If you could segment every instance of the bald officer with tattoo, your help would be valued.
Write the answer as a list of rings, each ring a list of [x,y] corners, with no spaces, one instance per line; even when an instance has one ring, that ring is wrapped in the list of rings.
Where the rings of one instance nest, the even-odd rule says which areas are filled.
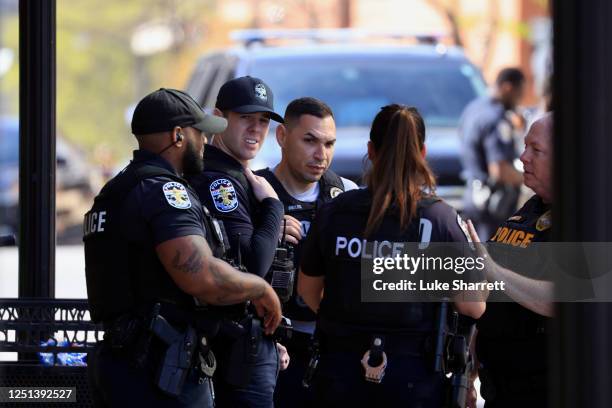
[[[218,133],[227,127],[226,119],[204,115],[200,106],[186,93],[171,89],[161,89],[144,97],[136,107],[132,122],[132,131],[139,145],[130,164],[104,186],[85,218],[84,229],[87,288],[92,320],[104,325],[105,337],[91,357],[88,368],[96,406],[213,407],[210,379],[215,368],[214,359],[207,345],[218,328],[218,322],[207,309],[209,305],[224,305],[250,300],[263,318],[265,332],[272,333],[280,322],[280,303],[273,289],[261,277],[240,272],[213,255],[207,241],[210,237],[208,213],[181,174],[190,170],[201,171],[206,137],[203,132]]]

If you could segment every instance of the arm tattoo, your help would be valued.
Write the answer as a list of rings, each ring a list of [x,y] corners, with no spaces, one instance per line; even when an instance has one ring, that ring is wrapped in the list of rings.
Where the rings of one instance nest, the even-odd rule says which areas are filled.
[[[218,286],[225,289],[225,291],[220,291],[217,297],[217,301],[221,304],[231,304],[237,302],[233,302],[228,299],[231,295],[244,294],[249,299],[255,300],[260,298],[264,295],[266,287],[263,281],[255,283],[245,282],[241,272],[235,271],[235,274],[229,274],[223,270],[224,265],[218,265],[211,262],[209,270]]]
[[[183,263],[180,262],[181,256],[181,252],[178,248],[174,257],[172,260],[172,265],[177,269],[187,274],[196,274],[203,269],[203,264],[202,255],[195,244],[192,247],[192,252]]]

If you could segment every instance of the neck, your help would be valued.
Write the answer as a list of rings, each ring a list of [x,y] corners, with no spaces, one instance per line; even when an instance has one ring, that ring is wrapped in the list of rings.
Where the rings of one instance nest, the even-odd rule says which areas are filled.
[[[220,136],[222,135],[215,135],[212,140],[211,144],[219,149],[236,160],[245,168],[247,168],[249,164],[249,160],[242,160],[236,157],[227,146],[228,145],[225,145],[223,141],[223,137]]]
[[[306,182],[295,177],[286,162],[281,161],[274,171],[274,173],[277,178],[281,183],[287,192],[293,195],[298,195],[303,193],[307,191],[315,186],[317,182]]]
[[[183,166],[181,160],[176,160],[171,152],[167,150],[160,154],[159,152],[161,149],[156,146],[154,147],[143,146],[139,146],[139,150],[144,150],[157,155],[161,157],[169,163],[173,168],[178,175],[183,175]]]
[[[499,91],[500,90],[495,89],[492,94],[492,98],[502,104],[506,110],[511,110],[514,108],[508,104],[504,99]]]
[[[551,205],[552,203],[552,197],[548,196],[540,196],[540,199],[541,197],[543,203],[547,205]]]

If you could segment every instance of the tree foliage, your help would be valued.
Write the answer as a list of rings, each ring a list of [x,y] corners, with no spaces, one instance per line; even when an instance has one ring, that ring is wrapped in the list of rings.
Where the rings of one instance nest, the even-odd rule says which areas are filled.
[[[207,23],[213,16],[215,0],[56,0],[57,33],[56,37],[57,57],[56,61],[57,83],[57,119],[58,131],[67,139],[79,145],[90,154],[98,145],[105,145],[114,159],[122,159],[130,155],[130,150],[135,144],[126,119],[128,109],[146,93],[160,87],[184,87],[189,70],[185,68],[193,65],[203,37]],[[169,50],[145,57],[134,56],[130,43],[135,28],[144,23],[153,21],[167,23],[178,33],[177,40]],[[18,111],[18,67],[14,66],[3,79],[2,92],[11,105],[7,110],[16,115]],[[2,38],[5,45],[18,51],[18,15],[3,17]]]

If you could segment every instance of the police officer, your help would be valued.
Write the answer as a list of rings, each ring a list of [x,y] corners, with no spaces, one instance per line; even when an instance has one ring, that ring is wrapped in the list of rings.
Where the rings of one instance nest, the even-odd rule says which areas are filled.
[[[479,374],[481,382],[481,394],[485,400],[485,408],[526,407],[547,407],[547,345],[546,330],[547,322],[553,314],[552,294],[553,290],[552,276],[547,267],[537,271],[541,276],[536,276],[524,265],[533,265],[537,243],[550,241],[551,234],[551,205],[553,201],[552,174],[552,114],[548,114],[533,123],[525,139],[525,149],[521,157],[524,167],[525,185],[536,193],[525,205],[498,227],[490,239],[490,251],[497,264],[489,258],[486,271],[488,281],[504,281],[506,288],[504,294],[510,298],[487,303],[486,311],[477,324],[476,352],[479,362]],[[476,233],[470,224],[471,235],[477,241]],[[511,262],[520,259],[524,262]]]
[[[393,104],[384,107],[373,120],[367,154],[372,162],[372,170],[366,177],[367,188],[345,192],[320,208],[303,245],[298,288],[300,294],[311,309],[318,312],[317,330],[320,336],[320,359],[314,381],[317,406],[386,406],[441,407],[444,393],[442,376],[434,373],[434,365],[426,354],[427,346],[435,335],[437,303],[361,303],[361,262],[364,246],[387,240],[393,246],[406,242],[468,242],[460,220],[452,208],[428,192],[434,190],[434,178],[425,160],[425,125],[417,109]],[[373,352],[383,347],[387,363],[386,373],[381,381],[381,370],[370,379],[381,383],[366,381],[361,364],[362,357],[369,366],[367,351]],[[455,301],[454,306],[460,313],[477,319],[484,311],[484,301]],[[367,244],[348,246],[339,243],[367,240]]]
[[[273,111],[273,91],[260,79],[247,76],[230,80],[220,88],[216,103],[215,114],[226,118],[228,122],[227,129],[214,135],[212,142],[203,154],[206,164],[204,171],[187,177],[200,198],[216,217],[223,221],[232,247],[231,256],[245,266],[247,271],[258,276],[265,277],[272,264],[277,245],[278,232],[283,218],[283,206],[274,190],[264,178],[253,174],[248,167],[249,161],[254,158],[264,142],[271,119],[282,123],[282,117]],[[218,406],[272,407],[273,394],[279,367],[279,360],[275,342],[254,332],[253,336],[259,339],[256,346],[257,352],[245,369],[251,371],[248,380],[240,381],[231,380],[226,376],[218,376],[215,385]],[[217,346],[221,361],[232,354],[228,340]],[[230,317],[237,321],[243,318],[244,308],[238,305]]]
[[[277,193],[284,206],[286,225],[281,226],[281,233],[289,245],[294,246],[294,265],[299,265],[300,242],[306,235],[314,216],[316,208],[329,201],[342,192],[358,188],[354,182],[339,176],[329,169],[333,157],[336,138],[336,130],[332,109],[319,99],[305,97],[289,102],[284,115],[284,123],[278,126],[276,132],[277,141],[281,148],[282,155],[280,163],[273,169],[265,169],[255,172],[268,180]],[[292,361],[286,370],[280,373],[275,391],[275,407],[311,406],[313,401],[310,390],[303,387],[302,382],[310,357],[309,344],[314,331],[316,316],[297,294],[297,287],[292,296],[284,306],[284,315],[292,320],[293,334],[286,344]]]
[[[92,320],[104,323],[105,337],[89,360],[89,373],[97,406],[208,407],[213,405],[209,378],[215,366],[207,345],[217,324],[199,304],[223,304],[251,300],[265,317],[266,332],[273,332],[280,321],[280,303],[273,289],[260,277],[239,272],[211,254],[204,225],[206,215],[195,193],[181,176],[183,172],[201,169],[205,137],[202,132],[221,132],[228,125],[224,119],[205,115],[199,105],[187,94],[177,90],[163,88],[144,97],[135,108],[131,129],[140,145],[130,164],[104,186],[84,220],[84,235],[87,287]]]
[[[523,97],[525,85],[525,77],[518,68],[506,68],[499,72],[492,95],[486,95],[471,102],[465,109],[460,120],[459,131],[462,142],[462,163],[467,185],[464,196],[464,214],[474,221],[481,239],[487,239],[498,225],[515,210],[522,178],[521,173],[512,165],[518,155],[516,151],[514,134],[518,129],[518,116],[513,111]]]

